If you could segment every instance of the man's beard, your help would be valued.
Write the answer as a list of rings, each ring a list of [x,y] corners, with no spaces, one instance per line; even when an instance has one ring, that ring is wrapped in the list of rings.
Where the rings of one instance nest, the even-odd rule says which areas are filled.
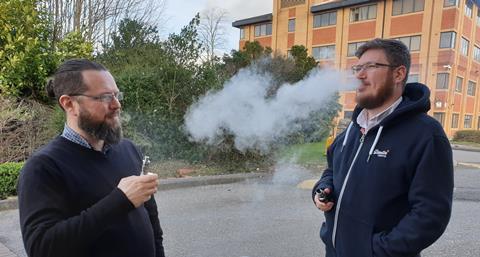
[[[112,125],[109,125],[106,120],[107,116],[102,122],[92,120],[92,114],[82,108],[79,114],[78,124],[79,128],[83,130],[87,133],[93,137],[98,140],[103,140],[105,144],[110,145],[118,143],[123,137],[122,130],[120,122],[116,122]],[[113,117],[115,114],[113,113],[108,115]]]
[[[394,93],[394,88],[393,75],[389,74],[386,79],[384,85],[379,88],[377,94],[375,95],[359,97],[357,95],[356,99],[358,107],[368,109],[373,109],[377,108],[381,106],[390,98],[391,98]]]

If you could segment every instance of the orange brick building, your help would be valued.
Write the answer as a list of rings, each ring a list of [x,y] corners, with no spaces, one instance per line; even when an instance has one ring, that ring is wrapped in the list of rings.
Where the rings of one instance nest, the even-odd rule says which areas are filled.
[[[343,1],[333,0],[273,0],[273,13],[236,21],[232,25],[240,29],[240,50],[247,41],[258,41],[264,46],[269,46],[275,51],[286,54],[293,45],[304,45],[321,65],[329,64],[341,69],[349,69],[356,62],[355,51],[363,42],[375,38],[394,38],[403,41],[410,49],[412,60],[409,81],[418,81],[430,87],[432,108],[429,113],[441,122],[447,134],[451,137],[457,130],[480,129],[480,93],[478,84],[480,80],[480,9],[474,0],[347,0]],[[347,92],[341,95],[340,103],[344,106],[340,118],[349,118],[355,106],[355,92]]]

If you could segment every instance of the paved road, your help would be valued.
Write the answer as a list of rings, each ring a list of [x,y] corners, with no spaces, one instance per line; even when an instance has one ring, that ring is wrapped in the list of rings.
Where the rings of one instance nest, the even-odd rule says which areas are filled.
[[[480,163],[480,154],[479,152],[469,151],[458,150],[454,150],[453,153],[453,159],[458,162],[475,163]]]
[[[313,206],[310,199],[310,192],[296,187],[297,183],[312,175],[304,172],[293,172],[288,170],[273,179],[256,180],[224,185],[217,185],[162,191],[156,195],[159,205],[161,221],[165,234],[165,246],[168,257],[308,257],[321,256],[324,252],[318,236],[318,229],[324,217]],[[475,257],[480,256],[480,245],[477,238],[480,231],[478,216],[480,212],[480,197],[476,196],[467,201],[459,192],[463,192],[467,189],[477,190],[473,194],[479,194],[480,184],[480,170],[459,168],[455,172],[457,186],[452,218],[445,234],[431,247],[424,252],[424,257],[470,256]],[[18,226],[18,210],[0,212],[0,242],[4,244],[19,256],[25,256],[22,246]]]

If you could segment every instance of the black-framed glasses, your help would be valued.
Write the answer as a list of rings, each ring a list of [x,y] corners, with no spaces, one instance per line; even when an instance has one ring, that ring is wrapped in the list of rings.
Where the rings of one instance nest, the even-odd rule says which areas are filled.
[[[394,65],[379,63],[374,63],[368,62],[370,63],[367,63],[359,65],[354,65],[351,67],[353,74],[357,74],[361,72],[362,71],[367,71],[367,70],[376,68],[385,67],[395,68],[399,66],[395,65]]]
[[[94,100],[106,103],[111,103],[114,99],[114,98],[118,100],[118,101],[122,101],[123,99],[123,92],[116,92],[114,93],[107,93],[96,96],[94,96],[83,94],[72,94],[69,96],[82,96],[90,98]]]

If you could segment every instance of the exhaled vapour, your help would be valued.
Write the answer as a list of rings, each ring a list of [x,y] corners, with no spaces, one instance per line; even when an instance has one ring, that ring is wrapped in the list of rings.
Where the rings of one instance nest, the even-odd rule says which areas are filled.
[[[235,147],[241,151],[252,149],[266,152],[275,141],[298,130],[301,122],[308,118],[311,113],[321,110],[328,101],[340,90],[352,90],[357,87],[357,83],[348,73],[330,69],[314,69],[303,80],[291,85],[287,84],[282,85],[274,96],[266,98],[267,92],[273,83],[271,75],[260,72],[253,66],[240,71],[226,83],[222,90],[214,92],[209,92],[190,107],[185,116],[185,128],[193,141],[214,145],[219,143],[225,134],[233,135]]]

